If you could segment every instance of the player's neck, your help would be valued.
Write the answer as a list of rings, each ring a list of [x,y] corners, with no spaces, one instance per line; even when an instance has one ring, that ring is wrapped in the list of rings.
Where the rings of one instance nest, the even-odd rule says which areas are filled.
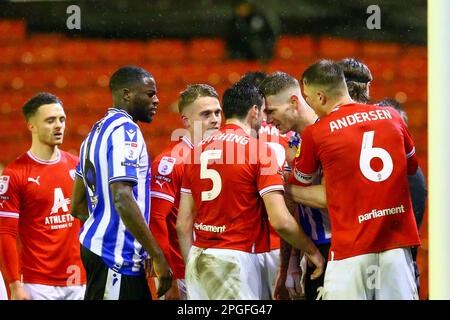
[[[58,156],[59,150],[57,146],[52,146],[41,144],[39,144],[33,143],[30,149],[30,152],[37,158],[41,160],[48,161],[56,160]]]
[[[327,110],[326,114],[328,115],[329,114],[335,109],[343,105],[354,103],[355,103],[351,98],[349,95],[344,95],[335,100],[330,102],[329,106],[327,106]]]
[[[297,122],[297,125],[295,129],[296,132],[300,133],[308,126],[314,124],[317,120],[318,117],[316,113],[310,108],[306,109],[305,108],[305,112],[299,114],[301,115]]]
[[[244,130],[244,132],[248,134],[249,136],[251,133],[251,126],[246,123],[237,119],[227,119],[225,123],[226,125],[230,125],[230,124],[239,126],[240,127]]]

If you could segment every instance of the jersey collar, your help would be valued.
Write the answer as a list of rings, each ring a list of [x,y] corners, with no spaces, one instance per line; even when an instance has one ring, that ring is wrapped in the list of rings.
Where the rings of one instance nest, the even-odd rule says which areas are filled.
[[[193,144],[187,136],[183,136],[179,139],[182,141],[187,145],[188,145],[189,148],[192,149],[194,148],[194,145]]]
[[[131,116],[128,112],[123,109],[119,109],[114,107],[112,107],[108,109],[108,112],[121,113],[132,120],[133,120]]]
[[[61,158],[61,154],[60,150],[57,150],[57,156],[55,160],[43,160],[38,158],[34,155],[32,153],[30,149],[27,153],[27,154],[32,160],[41,164],[47,164],[47,165],[51,164],[55,164],[59,162]]]

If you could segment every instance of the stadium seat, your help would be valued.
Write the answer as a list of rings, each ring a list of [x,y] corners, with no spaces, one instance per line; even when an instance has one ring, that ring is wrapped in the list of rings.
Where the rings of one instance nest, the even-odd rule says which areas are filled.
[[[309,36],[288,36],[284,35],[279,37],[279,38],[275,45],[275,51],[274,58],[277,59],[290,60],[294,61],[299,58],[310,57],[316,55],[315,43],[313,38]]]
[[[352,40],[342,39],[327,37],[321,37],[318,42],[318,48],[321,58],[341,59],[347,57],[353,57],[359,55],[359,47],[358,42]]]
[[[401,45],[394,43],[371,42],[363,42],[359,45],[362,45],[362,55],[364,56],[387,57],[392,57],[390,58],[396,57],[401,53],[402,49]]]
[[[0,20],[0,44],[4,43],[21,41],[25,39],[26,33],[26,28],[24,20]]]
[[[144,44],[144,57],[145,61],[150,62],[165,62],[176,61],[179,63],[183,61],[187,56],[188,49],[184,41],[178,40],[151,40]]]
[[[189,54],[189,59],[192,61],[219,61],[225,59],[225,41],[222,39],[194,39],[190,41],[188,46]]]

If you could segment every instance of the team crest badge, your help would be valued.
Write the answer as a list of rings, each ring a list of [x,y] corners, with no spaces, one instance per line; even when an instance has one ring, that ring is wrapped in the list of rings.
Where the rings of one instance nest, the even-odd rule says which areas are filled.
[[[8,189],[10,176],[1,176],[0,179],[0,195],[2,195],[6,193]]]
[[[158,172],[162,175],[169,175],[173,170],[173,168],[176,162],[176,159],[172,157],[164,156],[161,160],[158,167]]]
[[[138,157],[138,144],[139,143],[126,141],[124,147],[125,155],[126,159],[131,160],[136,160]]]
[[[75,169],[71,169],[70,171],[69,169],[69,174],[73,181],[74,179],[75,181],[75,177],[76,173],[75,174],[76,170]]]

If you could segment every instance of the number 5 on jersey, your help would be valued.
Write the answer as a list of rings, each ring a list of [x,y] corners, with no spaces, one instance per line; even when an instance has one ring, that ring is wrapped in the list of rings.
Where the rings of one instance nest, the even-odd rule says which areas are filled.
[[[202,192],[201,197],[202,201],[210,201],[215,199],[220,194],[222,187],[222,181],[219,172],[213,169],[208,169],[207,166],[209,160],[216,160],[221,158],[222,154],[222,150],[207,150],[202,153],[200,157],[200,179],[209,179],[212,181],[213,185],[211,190]]]

